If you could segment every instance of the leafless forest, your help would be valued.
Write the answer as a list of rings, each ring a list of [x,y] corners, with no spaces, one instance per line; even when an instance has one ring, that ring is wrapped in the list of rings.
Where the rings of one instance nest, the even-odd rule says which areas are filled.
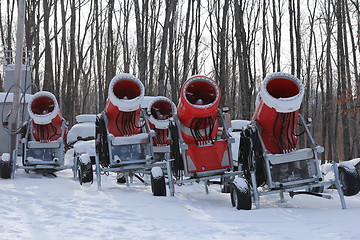
[[[104,108],[108,84],[114,75],[123,72],[133,73],[145,84],[147,95],[165,95],[177,103],[181,83],[194,74],[204,74],[213,78],[219,83],[222,90],[222,105],[230,107],[233,119],[250,119],[254,108],[254,100],[263,77],[272,72],[283,71],[295,75],[305,84],[306,92],[301,111],[304,116],[313,118],[312,130],[318,143],[326,147],[321,159],[346,160],[360,156],[360,102],[359,98],[360,88],[360,0],[207,0],[106,0],[102,1],[92,0],[26,0],[26,8],[24,50],[33,51],[32,80],[40,89],[53,92],[59,99],[64,117],[72,124],[76,115],[82,113],[98,113]],[[16,38],[17,0],[0,0],[0,36],[3,49],[15,49]]]

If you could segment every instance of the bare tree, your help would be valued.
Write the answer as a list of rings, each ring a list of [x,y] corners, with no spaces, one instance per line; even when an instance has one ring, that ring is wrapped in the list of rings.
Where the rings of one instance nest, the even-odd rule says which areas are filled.
[[[166,11],[164,23],[163,32],[161,43],[161,47],[160,60],[159,67],[158,88],[158,94],[160,95],[164,95],[165,93],[165,85],[164,81],[165,75],[165,59],[167,50],[168,40],[168,36],[170,21],[171,14],[173,14],[177,1],[166,0],[165,2],[166,4],[165,13]]]
[[[54,85],[53,68],[52,49],[50,39],[50,29],[49,25],[50,19],[50,15],[51,7],[53,3],[52,2],[47,0],[43,0],[44,23],[45,48],[45,60],[44,75],[43,86],[43,90],[53,92],[54,90]]]
[[[139,78],[145,83],[147,79],[146,75],[147,67],[147,58],[146,45],[146,41],[145,30],[147,31],[146,27],[144,27],[145,21],[144,23],[144,18],[141,17],[140,7],[139,2],[138,0],[133,0],[134,4],[134,8],[136,20],[136,28],[137,48],[138,70]],[[147,0],[146,3],[143,3],[143,11],[146,10],[147,4]]]

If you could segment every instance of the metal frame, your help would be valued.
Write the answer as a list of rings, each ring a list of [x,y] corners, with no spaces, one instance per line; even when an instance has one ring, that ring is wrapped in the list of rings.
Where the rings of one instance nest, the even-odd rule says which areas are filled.
[[[179,138],[179,145],[184,166],[183,176],[180,176],[180,179],[174,180],[174,184],[180,185],[186,183],[191,183],[195,182],[198,183],[203,182],[204,184],[206,194],[210,193],[208,192],[208,186],[212,184],[220,184],[224,181],[230,183],[234,180],[235,176],[242,176],[244,172],[240,170],[234,171],[233,159],[232,154],[231,148],[231,144],[235,142],[234,138],[232,138],[228,131],[223,115],[223,113],[219,108],[218,113],[218,117],[222,125],[222,134],[224,138],[215,141],[226,141],[228,146],[228,150],[230,158],[230,169],[224,169],[206,171],[199,173],[189,173],[187,168],[186,159],[186,150],[188,149],[188,145],[184,141],[182,137],[180,128],[181,124],[176,114],[173,116],[173,120],[177,126]],[[215,179],[221,179],[222,181],[211,181]]]
[[[173,196],[174,194],[174,188],[172,178],[172,173],[170,165],[170,160],[165,159],[165,162],[156,162],[154,159],[154,148],[152,144],[152,138],[155,132],[150,130],[146,113],[141,108],[141,113],[145,123],[145,127],[147,138],[142,140],[137,139],[131,144],[119,144],[115,145],[111,142],[116,138],[108,132],[107,123],[108,120],[105,113],[101,113],[104,119],[106,128],[106,132],[108,141],[108,145],[109,155],[109,161],[110,165],[107,167],[101,167],[99,157],[96,153],[95,160],[95,166],[96,164],[95,172],[97,181],[97,185],[98,189],[101,189],[101,173],[111,172],[122,173],[127,179],[126,183],[128,187],[132,181],[133,177],[136,173],[150,174],[151,169],[154,167],[160,167],[167,173],[168,177],[168,184],[170,191],[170,195]],[[145,158],[121,162],[114,161],[113,154],[113,149],[119,146],[129,146],[131,145],[138,145],[144,149]],[[100,134],[97,134],[96,141],[99,142]],[[145,181],[144,183],[146,186],[147,184]]]
[[[29,141],[28,138],[30,134],[33,139],[31,132],[33,127],[30,121],[29,121],[26,132],[25,137],[21,139],[21,141],[23,148],[23,154],[22,158],[24,163],[22,167],[15,164],[14,170],[18,168],[20,169],[24,169],[28,171],[39,170],[51,170],[58,171],[72,168],[74,167],[70,167],[64,166],[64,143],[63,141],[66,127],[66,123],[64,119],[62,119],[61,129],[62,133],[60,138],[54,141],[48,142]],[[55,157],[51,160],[47,160],[37,161],[33,161],[26,159],[30,156],[28,151],[33,149],[46,149],[55,153]],[[13,154],[13,159],[17,159],[16,158],[17,149]]]
[[[324,148],[316,144],[313,138],[306,122],[301,114],[299,114],[299,122],[304,128],[310,144],[310,148],[297,150],[289,153],[279,154],[271,154],[266,148],[260,134],[261,128],[255,121],[252,121],[252,126],[256,129],[262,148],[266,171],[267,185],[265,191],[259,192],[257,186],[255,172],[251,170],[252,193],[256,207],[256,208],[260,208],[259,199],[261,195],[265,195],[279,193],[281,202],[284,202],[284,197],[283,193],[287,192],[291,193],[300,190],[307,190],[311,188],[325,186],[336,185],[341,203],[342,208],[345,209],[346,207],[344,196],[341,186],[338,169],[336,163],[332,164],[335,177],[335,180],[324,181],[319,164],[318,153],[323,153]],[[315,166],[316,174],[313,176],[306,179],[296,180],[292,180],[284,182],[275,182],[272,177],[271,172],[274,165],[278,164],[289,163],[300,161],[311,161]],[[312,157],[309,157],[310,150],[312,153]],[[252,155],[252,162],[254,162],[254,155]],[[326,198],[323,194],[322,196]]]

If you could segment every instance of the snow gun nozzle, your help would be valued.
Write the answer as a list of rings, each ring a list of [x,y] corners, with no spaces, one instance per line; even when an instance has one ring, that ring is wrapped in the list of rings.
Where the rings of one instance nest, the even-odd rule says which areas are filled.
[[[55,96],[51,93],[46,91],[42,91],[35,93],[28,105],[28,111],[30,116],[34,121],[36,124],[45,125],[43,124],[48,124],[58,115],[60,115],[60,111],[59,108],[58,103]]]

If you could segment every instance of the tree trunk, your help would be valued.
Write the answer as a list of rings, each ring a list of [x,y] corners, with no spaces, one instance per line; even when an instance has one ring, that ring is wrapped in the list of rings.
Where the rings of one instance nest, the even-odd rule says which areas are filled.
[[[174,11],[173,10],[175,7],[178,1],[166,0],[166,6],[165,11],[166,13],[164,22],[163,33],[161,43],[160,63],[159,66],[158,87],[158,95],[165,95],[165,86],[164,82],[165,74],[165,60],[167,48],[168,39],[168,35],[171,15]]]
[[[138,57],[137,55],[138,63],[139,78],[144,82],[146,82],[147,59],[144,41],[144,31],[143,24],[144,24],[141,18],[140,12],[140,8],[138,0],[133,0],[134,2],[134,6],[136,21],[136,28],[137,48]]]
[[[45,51],[45,61],[43,87],[42,89],[45,91],[53,92],[54,90],[53,66],[52,55],[52,49],[50,41],[50,33],[49,24],[51,7],[51,3],[47,0],[43,0],[44,21],[44,34],[45,48],[44,53]]]

